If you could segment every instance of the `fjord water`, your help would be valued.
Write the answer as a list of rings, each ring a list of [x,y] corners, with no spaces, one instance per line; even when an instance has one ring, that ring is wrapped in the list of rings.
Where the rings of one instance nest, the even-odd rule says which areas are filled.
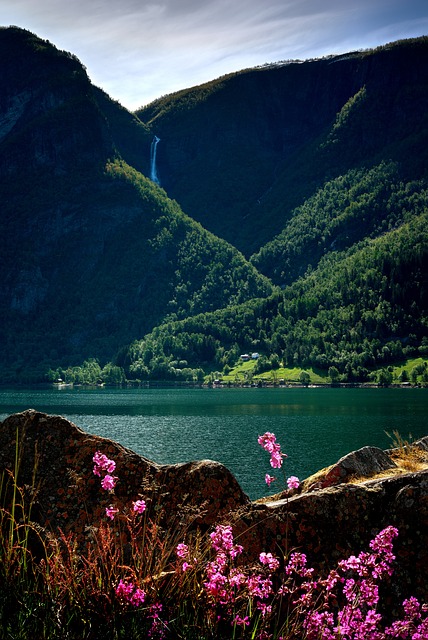
[[[404,439],[416,439],[428,434],[428,391],[424,389],[363,389],[306,388],[292,389],[110,389],[67,388],[63,389],[0,389],[0,421],[11,414],[30,408],[65,417],[87,432],[109,438],[158,463],[164,464],[206,459],[222,462],[232,471],[246,493],[253,499],[281,490],[284,486],[282,473],[271,469],[268,455],[257,443],[257,436],[267,431],[273,431],[288,457],[285,462],[285,475],[295,475],[302,479],[335,462],[346,453],[367,445],[389,448],[394,443],[388,435],[397,430]],[[266,472],[277,475],[277,480],[268,492],[264,479]]]

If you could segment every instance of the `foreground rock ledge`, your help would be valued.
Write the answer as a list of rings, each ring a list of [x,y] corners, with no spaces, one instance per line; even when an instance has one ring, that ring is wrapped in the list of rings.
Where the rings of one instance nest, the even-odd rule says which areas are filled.
[[[410,594],[428,602],[428,470],[368,480],[354,484],[346,480],[362,463],[366,473],[390,468],[385,452],[369,447],[344,457],[304,492],[267,501],[251,502],[228,469],[219,463],[207,460],[173,465],[159,465],[110,440],[88,434],[63,417],[28,410],[9,417],[0,424],[0,473],[14,472],[17,437],[19,456],[18,486],[22,486],[25,500],[33,500],[32,520],[53,531],[73,531],[82,541],[93,524],[105,518],[105,508],[113,501],[119,507],[129,506],[131,500],[142,498],[147,502],[150,517],[156,520],[178,542],[189,522],[205,530],[220,522],[232,523],[235,535],[244,547],[244,561],[253,562],[262,550],[279,554],[297,548],[307,554],[309,563],[321,569],[333,566],[338,560],[367,547],[370,540],[382,528],[392,524],[400,531],[394,547],[398,563],[388,590],[392,605]],[[116,461],[116,474],[119,478],[114,497],[100,489],[100,480],[93,475],[92,456],[97,449]],[[419,442],[422,449],[428,449],[428,437]]]

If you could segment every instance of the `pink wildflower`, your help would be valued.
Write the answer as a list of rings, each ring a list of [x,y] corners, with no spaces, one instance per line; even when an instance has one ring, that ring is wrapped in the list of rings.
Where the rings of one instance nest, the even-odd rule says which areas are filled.
[[[114,472],[116,465],[115,461],[110,459],[99,451],[96,451],[93,457],[93,461],[95,465],[93,471],[95,475],[100,476],[100,471],[105,471],[109,474],[112,474]]]
[[[268,474],[266,474],[265,477],[265,481],[268,486],[276,479],[275,477]]]
[[[146,509],[146,504],[144,500],[138,500],[133,502],[133,508],[134,512],[136,512],[140,514],[144,512]]]
[[[236,569],[232,569],[229,576],[229,582],[230,586],[234,587],[238,587],[245,582],[245,574],[240,571]]]
[[[257,610],[258,608],[261,612],[262,617],[264,617],[272,612],[272,606],[265,603],[259,602],[257,602]]]
[[[137,587],[129,600],[132,605],[137,607],[144,603],[145,598],[146,594],[145,593],[142,589],[138,588]]]
[[[233,620],[232,619],[232,624],[234,624],[245,627],[245,626],[249,626],[250,622],[249,623],[249,618],[250,617],[246,616],[243,618],[242,618],[238,615],[237,614]]]
[[[258,437],[258,442],[262,447],[264,449],[270,453],[273,451],[276,444],[276,435],[270,432],[267,432],[261,436]]]
[[[242,552],[243,548],[241,545],[234,545],[234,541],[232,529],[231,525],[217,525],[215,531],[210,534],[213,548],[218,552],[227,552],[233,559]]]
[[[300,486],[300,482],[298,478],[295,476],[290,476],[287,480],[287,484],[289,489],[296,489]]]
[[[182,558],[186,558],[188,554],[188,547],[187,545],[183,543],[179,543],[176,548],[176,553],[178,557]]]
[[[106,516],[113,520],[115,516],[119,511],[120,510],[116,508],[111,506],[106,508]]]
[[[254,575],[249,576],[247,580],[247,585],[250,595],[263,599],[268,597],[272,592],[272,582],[268,577],[266,579],[259,575]]]
[[[121,579],[115,591],[116,595],[120,598],[121,597],[125,599],[128,599],[132,593],[134,589],[134,587],[133,583],[126,583]]]
[[[116,482],[118,478],[116,476],[112,476],[108,474],[102,479],[101,484],[102,488],[106,490],[113,490],[115,486]]]
[[[191,566],[188,562],[185,562],[187,561],[183,562],[182,567],[182,571],[184,572],[186,571],[190,568],[192,568],[192,564]]]
[[[131,582],[127,583],[121,580],[115,590],[116,596],[120,598],[137,607],[143,604],[146,596],[145,592],[141,589],[137,587]]]
[[[261,563],[268,566],[271,571],[275,571],[279,566],[279,560],[273,556],[270,552],[268,553],[262,552],[259,557]]]
[[[269,452],[271,456],[270,463],[273,468],[281,468],[283,459],[287,455],[281,452],[279,443],[276,442],[276,435],[270,432],[266,432],[266,433],[258,437],[258,442],[262,447],[265,450]]]

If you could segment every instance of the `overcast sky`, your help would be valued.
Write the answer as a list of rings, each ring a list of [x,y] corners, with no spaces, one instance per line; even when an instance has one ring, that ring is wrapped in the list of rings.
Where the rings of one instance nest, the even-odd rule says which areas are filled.
[[[428,35],[428,0],[0,0],[0,24],[4,26],[15,25],[29,30],[60,48],[74,53],[86,67],[92,82],[101,87],[113,98],[129,109],[134,110],[162,95],[208,81],[227,73],[262,64],[291,59],[304,59],[368,48],[403,38]]]

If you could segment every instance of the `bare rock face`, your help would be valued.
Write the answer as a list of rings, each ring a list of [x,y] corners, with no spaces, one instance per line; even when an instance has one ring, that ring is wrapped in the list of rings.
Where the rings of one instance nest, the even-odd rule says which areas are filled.
[[[379,531],[390,524],[400,531],[394,547],[397,560],[393,578],[385,587],[386,601],[395,606],[411,594],[428,603],[428,582],[426,576],[428,561],[428,470],[361,481],[357,484],[343,481],[346,477],[388,469],[394,466],[386,453],[371,447],[366,447],[343,458],[332,469],[341,470],[330,475],[330,485],[294,494],[289,493],[265,502],[251,502],[243,492],[233,475],[221,464],[208,460],[172,465],[158,465],[110,440],[87,434],[66,419],[29,410],[12,416],[0,424],[0,474],[5,473],[4,488],[8,475],[18,467],[18,485],[23,488],[18,501],[33,502],[31,516],[34,521],[53,531],[73,531],[83,543],[92,527],[106,516],[105,508],[113,503],[122,510],[128,508],[133,500],[144,499],[147,504],[147,515],[178,540],[190,523],[206,531],[216,523],[232,523],[236,541],[244,547],[243,562],[253,563],[261,551],[270,551],[278,557],[287,556],[293,549],[305,552],[310,565],[322,572],[334,566],[338,560],[367,549],[370,541]],[[100,489],[100,478],[93,474],[93,456],[97,449],[116,462],[115,474],[118,478],[114,493]],[[425,452],[425,438],[419,447]],[[7,491],[0,498],[7,501]],[[20,455],[15,463],[16,450]]]

